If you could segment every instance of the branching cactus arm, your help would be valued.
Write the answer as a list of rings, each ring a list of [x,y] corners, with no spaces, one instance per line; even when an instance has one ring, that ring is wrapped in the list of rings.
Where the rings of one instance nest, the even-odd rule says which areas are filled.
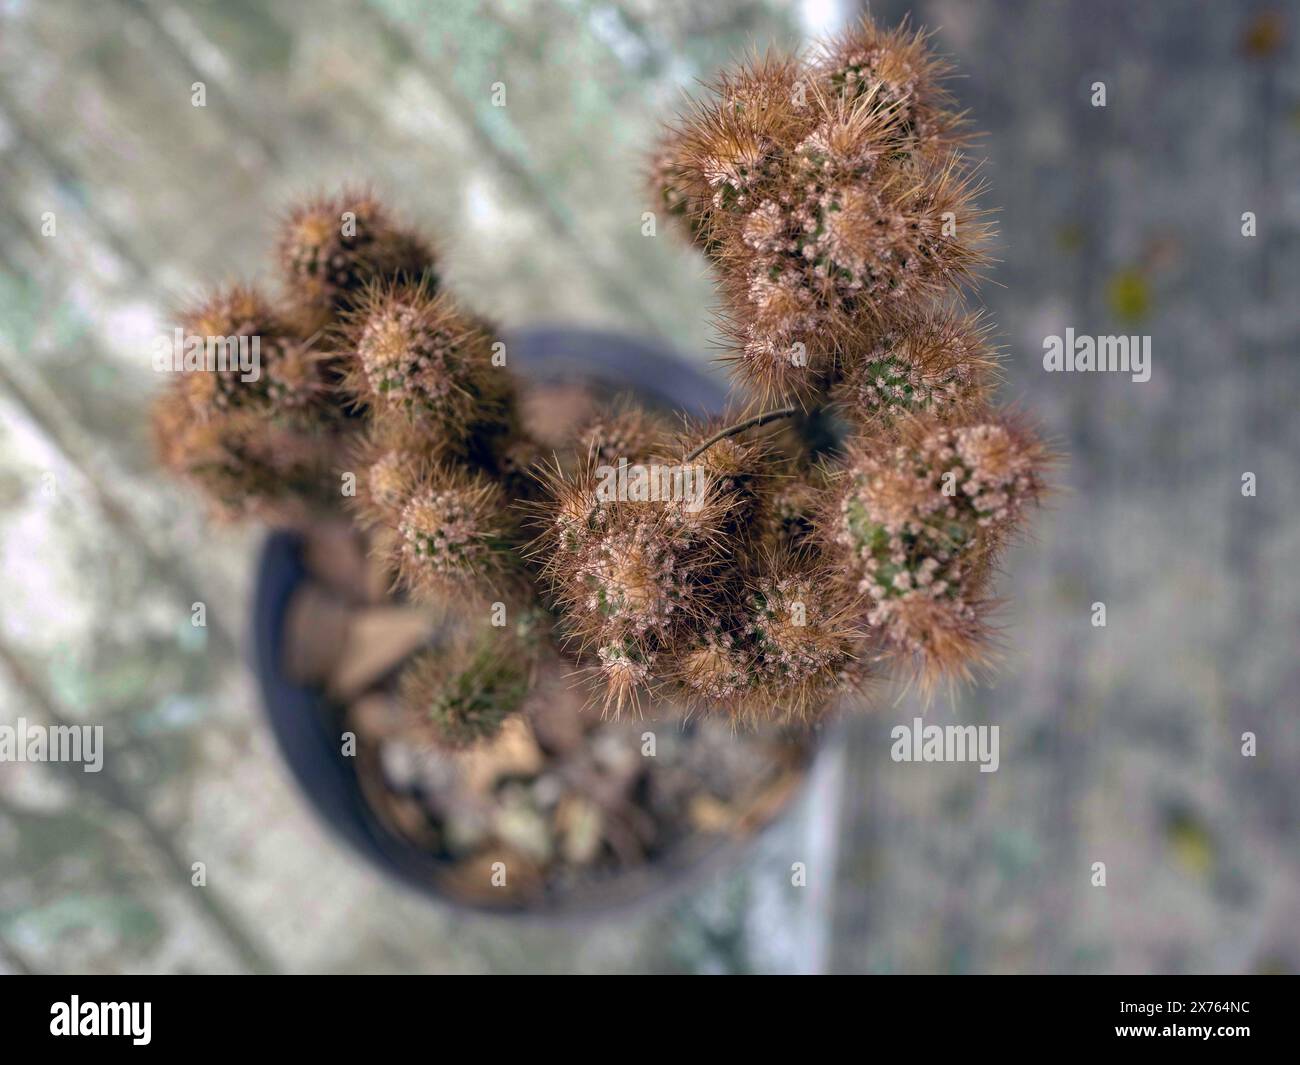
[[[497,328],[467,312],[444,286],[431,248],[365,190],[315,198],[288,211],[277,244],[278,300],[244,287],[219,290],[181,318],[186,333],[260,340],[261,377],[197,365],[178,375],[159,401],[154,425],[163,462],[204,490],[223,514],[302,522],[342,508],[366,532],[401,595],[451,613],[460,634],[452,644],[413,659],[395,686],[413,737],[456,750],[492,736],[511,715],[528,713],[531,672],[544,657],[562,657],[591,685],[593,706],[610,714],[671,707],[751,725],[815,722],[848,695],[856,700],[883,665],[934,682],[969,678],[992,657],[992,584],[998,556],[1044,493],[1052,456],[1025,419],[991,406],[999,368],[988,322],[962,305],[984,262],[990,224],[975,202],[983,189],[966,157],[967,124],[942,86],[948,69],[917,30],[884,31],[869,21],[802,56],[767,55],[722,72],[667,132],[652,157],[653,195],[713,263],[735,384],[733,410],[703,425],[613,399],[556,451],[541,448],[521,412],[525,387],[494,359]],[[339,497],[339,470],[356,471],[356,493]],[[488,611],[505,610],[508,626],[486,624]]]

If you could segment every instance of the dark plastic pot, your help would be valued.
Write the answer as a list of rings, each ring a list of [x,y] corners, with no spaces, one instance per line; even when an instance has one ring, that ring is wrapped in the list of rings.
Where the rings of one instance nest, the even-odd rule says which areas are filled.
[[[446,864],[398,837],[375,815],[363,796],[354,759],[341,754],[338,727],[321,693],[294,684],[283,671],[286,610],[296,588],[306,575],[296,534],[276,531],[266,541],[260,562],[253,620],[253,658],[266,712],[281,753],[310,804],[331,828],[382,871],[426,895],[459,908],[480,909],[445,895],[438,883]],[[574,380],[699,416],[720,411],[726,395],[720,384],[658,345],[612,333],[558,328],[536,328],[506,336],[507,350],[511,368],[533,382],[550,383]],[[713,843],[705,854],[688,849],[612,879],[605,888],[586,889],[570,904],[560,901],[534,909],[512,910],[483,907],[484,912],[560,917],[614,910],[651,895],[661,897],[732,861],[751,841],[735,844]]]

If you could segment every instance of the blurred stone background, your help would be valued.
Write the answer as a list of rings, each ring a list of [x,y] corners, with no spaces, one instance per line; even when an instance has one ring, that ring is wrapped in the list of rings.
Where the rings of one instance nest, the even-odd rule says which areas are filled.
[[[1300,303],[1300,72],[1296,2],[925,0],[871,5],[886,24],[911,14],[959,68],[954,91],[971,110],[1002,235],[983,297],[1007,350],[1005,397],[1031,409],[1070,455],[1055,504],[1008,562],[1005,667],[997,682],[930,707],[930,720],[999,724],[1002,768],[892,763],[888,730],[920,711],[888,693],[832,745],[810,797],[745,863],[681,898],[577,929],[454,916],[377,878],[315,822],[276,756],[243,659],[257,530],[214,529],[152,466],[146,432],[150,342],[203,283],[264,274],[270,224],[290,196],[364,179],[438,237],[456,290],[508,326],[547,320],[602,325],[665,337],[702,360],[714,343],[706,265],[667,235],[642,237],[641,152],[682,89],[752,46],[792,45],[854,17],[855,4],[656,0],[100,0],[0,0],[0,723],[61,718],[106,725],[105,772],[0,762],[0,971],[916,971],[1263,972],[1300,969],[1300,475]],[[1153,378],[1043,373],[1042,338],[1065,331],[1152,335]],[[790,862],[808,862],[809,888],[790,887]],[[189,624],[195,600],[208,603],[208,629]],[[190,887],[190,863],[202,860],[209,886]],[[207,107],[191,107],[193,82],[207,84]],[[491,107],[492,83],[506,84],[507,107]],[[1107,628],[1089,624],[1097,601],[1107,604]],[[1241,235],[1244,211],[1256,213],[1258,236]],[[1090,105],[1095,81],[1107,85],[1107,107]],[[1242,757],[1245,731],[1257,735],[1258,756]],[[1258,495],[1242,497],[1245,471],[1257,474]],[[1091,886],[1096,861],[1107,863],[1107,886]]]

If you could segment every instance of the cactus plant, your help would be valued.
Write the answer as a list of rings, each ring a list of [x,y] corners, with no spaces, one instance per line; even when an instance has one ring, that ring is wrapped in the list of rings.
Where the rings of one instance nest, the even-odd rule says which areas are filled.
[[[998,364],[986,321],[961,306],[983,263],[989,224],[974,203],[981,186],[965,155],[965,121],[941,86],[947,70],[919,31],[883,31],[869,21],[803,57],[766,56],[722,73],[666,132],[652,159],[653,196],[714,265],[736,387],[729,417],[697,424],[617,399],[555,451],[535,440],[519,413],[526,389],[495,356],[496,327],[464,311],[443,284],[428,243],[400,226],[372,194],[350,191],[290,209],[277,242],[282,291],[278,304],[243,288],[219,292],[183,320],[192,332],[262,336],[267,372],[258,384],[185,372],[160,400],[155,421],[163,461],[206,491],[224,512],[302,521],[342,503],[388,565],[397,595],[436,605],[472,629],[490,608],[542,620],[532,636],[591,683],[596,713],[672,707],[746,724],[816,721],[890,664],[932,683],[969,677],[990,659],[990,591],[998,556],[1044,493],[1051,456],[1026,419],[991,406]],[[414,736],[456,750],[491,738],[511,716],[527,712],[531,654],[516,653],[506,627],[413,659],[396,685]],[[351,472],[356,494],[339,493]]]

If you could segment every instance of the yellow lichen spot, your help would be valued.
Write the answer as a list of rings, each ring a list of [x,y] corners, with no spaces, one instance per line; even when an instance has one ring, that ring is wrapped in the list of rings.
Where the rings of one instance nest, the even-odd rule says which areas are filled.
[[[1116,317],[1125,322],[1136,322],[1146,318],[1150,310],[1151,302],[1150,286],[1145,276],[1136,269],[1129,269],[1118,272],[1110,279],[1107,290],[1107,300],[1109,308]]]
[[[1171,820],[1166,829],[1166,834],[1170,850],[1176,862],[1188,872],[1198,876],[1205,876],[1211,871],[1214,863],[1214,853],[1212,840],[1203,825],[1187,816],[1181,815]]]

